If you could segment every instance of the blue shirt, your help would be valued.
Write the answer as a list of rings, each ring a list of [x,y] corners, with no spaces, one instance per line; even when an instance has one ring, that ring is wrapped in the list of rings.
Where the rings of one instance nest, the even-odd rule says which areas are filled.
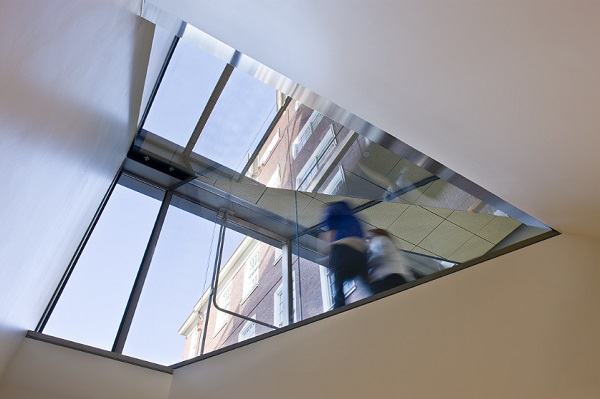
[[[335,230],[336,232],[333,238],[334,241],[349,237],[356,237],[363,238],[364,236],[361,226],[357,218],[353,215],[349,206],[345,202],[341,201],[330,204],[327,209],[325,215],[325,223],[328,230]]]

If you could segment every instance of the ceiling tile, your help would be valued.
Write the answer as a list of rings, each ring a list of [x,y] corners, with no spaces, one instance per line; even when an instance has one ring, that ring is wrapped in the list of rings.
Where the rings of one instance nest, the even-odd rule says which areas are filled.
[[[495,246],[491,243],[475,235],[473,236],[465,243],[452,254],[449,258],[454,261],[459,262],[465,262],[476,258],[481,256],[485,254]]]
[[[267,188],[265,186],[256,184],[242,184],[230,181],[224,180],[217,180],[214,184],[214,186],[234,196],[255,204],[258,203],[257,202],[265,192]]]
[[[495,244],[499,243],[503,239],[518,227],[522,223],[512,218],[504,216],[494,216],[492,220],[476,233],[481,237]]]
[[[451,215],[447,217],[447,221],[448,220],[465,229],[474,233],[478,232],[494,218],[493,215],[462,211],[453,211]]]
[[[444,221],[444,219],[421,207],[410,205],[388,228],[393,234],[413,244],[418,244],[438,226]]]
[[[295,191],[282,189],[267,188],[265,192],[258,202],[257,205],[286,219],[294,221],[296,220],[296,206]],[[310,202],[312,198],[305,194],[297,191],[298,213],[302,212]]]
[[[409,205],[399,203],[383,202],[355,214],[357,217],[367,223],[378,228],[387,229],[405,210],[409,208]]]
[[[420,247],[432,252],[438,256],[446,259],[460,247],[468,241],[474,234],[448,221],[444,221],[437,227],[419,243]]]

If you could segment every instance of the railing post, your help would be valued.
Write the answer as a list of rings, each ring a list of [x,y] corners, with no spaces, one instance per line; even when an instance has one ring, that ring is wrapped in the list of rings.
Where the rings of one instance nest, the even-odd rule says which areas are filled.
[[[213,271],[213,275],[211,281],[211,286],[209,296],[207,302],[204,320],[203,323],[203,328],[201,334],[201,338],[199,355],[203,355],[204,353],[207,331],[211,307],[212,303],[212,299],[214,295],[216,283],[217,273]],[[220,263],[220,257],[222,252],[221,248],[223,244],[226,225],[226,220],[222,219],[220,228],[219,233],[215,255],[215,270]]]
[[[293,298],[294,286],[292,264],[292,243],[288,240],[282,247],[282,290],[284,297],[284,309],[283,314],[287,316],[282,321],[282,325],[288,325],[294,323],[294,309]]]

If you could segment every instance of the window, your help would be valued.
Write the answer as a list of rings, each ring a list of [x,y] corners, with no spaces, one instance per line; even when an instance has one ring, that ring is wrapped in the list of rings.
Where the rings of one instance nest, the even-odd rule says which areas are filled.
[[[134,281],[156,218],[161,202],[119,184],[115,188],[98,223],[87,244],[56,307],[43,332],[47,334],[107,350],[111,349]]]
[[[229,309],[231,296],[231,285],[229,282],[221,294],[219,294],[218,298],[217,303],[220,307],[225,309]],[[229,314],[220,311],[216,309],[217,315],[215,326],[215,334],[219,332],[222,327],[226,324],[229,319]]]
[[[282,326],[287,325],[287,318],[285,314],[285,302],[284,304],[285,296],[283,290],[283,284],[280,284],[276,290],[274,294],[274,325],[278,327]],[[292,302],[293,310],[292,308],[294,322],[298,321],[297,320],[296,305],[296,293],[295,272],[293,272],[292,277]]]
[[[321,287],[323,303],[323,311],[331,310],[333,307],[333,297],[335,292],[334,285],[334,276],[332,270],[324,266],[320,266],[321,278]],[[343,288],[345,297],[348,297],[356,288],[356,284],[354,280],[348,280],[344,283]]]
[[[335,136],[331,125],[329,129],[326,133],[318,147],[315,150],[296,178],[296,184],[297,190],[304,190],[308,187],[312,180],[323,167],[327,158],[331,153],[336,145]]]
[[[260,262],[259,251],[258,246],[248,258],[245,263],[245,268],[244,291],[243,298],[246,299],[253,290],[258,286],[259,280],[259,268]]]
[[[198,347],[200,335],[198,330],[196,329],[192,334],[190,338],[191,341],[190,345],[190,349],[187,358],[192,358],[198,355]]]
[[[279,260],[282,256],[282,249],[279,247],[274,247],[274,256],[273,265],[275,265]]]
[[[338,170],[334,176],[331,180],[323,190],[323,194],[335,195],[340,193],[340,189],[345,181],[344,171],[342,166],[338,166]]]
[[[280,133],[280,129],[277,129],[275,136],[272,139],[266,149],[262,157],[261,156],[262,161],[261,164],[264,165],[268,160],[271,154],[275,148],[281,138]]]
[[[281,186],[281,179],[280,166],[278,163],[276,170],[273,174],[265,186],[275,188],[280,188]]]
[[[238,342],[241,342],[255,336],[255,328],[256,324],[255,323],[250,321],[246,321],[243,326],[239,333],[238,338]],[[256,320],[256,315],[254,315],[250,317]]]
[[[323,118],[323,115],[313,110],[313,112],[307,121],[294,141],[292,145],[292,156],[294,160],[302,149],[316,128]]]

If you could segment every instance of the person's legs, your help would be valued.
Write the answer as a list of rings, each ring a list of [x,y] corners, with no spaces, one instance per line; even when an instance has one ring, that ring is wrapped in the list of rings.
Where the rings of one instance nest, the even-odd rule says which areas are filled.
[[[371,287],[374,293],[377,294],[399,286],[403,284],[408,283],[403,276],[399,274],[391,274],[382,279],[375,281],[371,283]]]
[[[367,264],[367,259],[366,254],[346,245],[333,245],[330,254],[330,265],[334,274],[334,308],[340,307],[345,305],[345,296],[343,290],[343,285],[346,280],[350,280],[358,276],[366,282],[368,273]],[[366,284],[367,288],[370,285]]]
[[[330,266],[333,272],[334,280],[333,289],[334,287],[333,300],[333,307],[334,309],[345,305],[345,296],[343,290],[343,283],[347,278],[347,274],[345,250],[345,245],[333,245],[330,254]]]

